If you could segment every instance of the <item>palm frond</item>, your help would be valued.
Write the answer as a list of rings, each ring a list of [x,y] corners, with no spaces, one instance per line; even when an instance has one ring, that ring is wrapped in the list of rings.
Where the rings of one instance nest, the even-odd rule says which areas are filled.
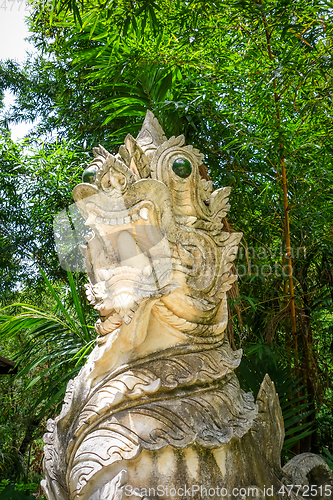
[[[307,418],[315,411],[309,406],[307,394],[303,392],[304,386],[301,379],[293,374],[293,370],[287,365],[280,360],[279,361],[267,345],[268,350],[265,355],[260,357],[253,355],[244,356],[238,370],[241,386],[246,390],[250,391],[256,395],[267,372],[274,384],[279,397],[280,404],[284,421],[285,431],[285,438],[282,451],[285,455],[296,443],[314,432],[312,422],[306,422]]]
[[[68,271],[69,292],[72,303],[68,304],[46,277],[45,273],[41,272],[45,283],[55,303],[54,309],[50,311],[25,303],[15,303],[0,310],[0,337],[7,340],[19,336],[24,336],[25,340],[23,347],[14,355],[14,360],[19,368],[16,378],[29,377],[25,389],[26,391],[37,385],[39,395],[32,408],[40,417],[48,412],[50,408],[59,406],[68,382],[78,371],[93,347],[95,338],[94,327],[86,324],[82,300],[76,289],[73,275]],[[8,314],[8,310],[15,310],[15,314]]]
[[[331,469],[333,470],[333,455],[328,449],[324,447],[323,450],[324,455],[321,455],[322,457]]]

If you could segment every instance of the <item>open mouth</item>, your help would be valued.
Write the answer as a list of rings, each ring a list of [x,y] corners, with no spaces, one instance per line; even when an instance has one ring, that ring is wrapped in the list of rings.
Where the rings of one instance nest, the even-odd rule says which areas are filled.
[[[154,205],[148,201],[141,202],[128,209],[107,211],[91,201],[87,205],[89,216],[85,224],[90,226],[94,232],[93,237],[88,241],[86,258],[89,262],[90,273],[93,278],[93,283],[88,290],[89,299],[93,300],[95,308],[99,311],[105,329],[106,321],[116,313],[127,323],[130,322],[142,299],[159,296],[161,289],[170,283],[172,275],[172,264],[169,245],[167,238],[161,227],[156,224]]]
[[[137,204],[129,210],[125,209],[116,211],[107,211],[99,207],[97,204],[91,202],[87,204],[87,208],[89,211],[89,216],[86,222],[86,225],[95,225],[118,226],[122,226],[141,221],[145,223],[149,222],[154,224],[155,220],[154,211],[154,205],[150,202],[141,202]]]
[[[89,207],[89,216],[85,224],[90,226],[94,231],[94,238],[98,239],[99,252],[94,252],[96,258],[92,260],[93,268],[97,281],[110,279],[114,274],[104,274],[118,266],[132,268],[133,274],[139,274],[144,270],[144,275],[149,275],[147,268],[153,270],[157,264],[165,263],[170,260],[170,248],[164,232],[155,222],[154,205],[150,202],[140,202],[129,210],[125,211],[109,212],[91,203]],[[90,239],[88,246],[94,246]],[[103,275],[99,275],[101,270]]]

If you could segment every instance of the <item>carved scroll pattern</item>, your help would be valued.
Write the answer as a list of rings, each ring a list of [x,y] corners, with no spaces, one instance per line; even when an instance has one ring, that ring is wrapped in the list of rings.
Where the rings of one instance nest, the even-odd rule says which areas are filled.
[[[164,398],[166,393],[176,389],[197,385],[205,385],[222,378],[233,371],[240,364],[242,351],[233,351],[226,343],[217,350],[210,350],[192,353],[179,354],[165,358],[156,359],[143,363],[110,379],[105,378],[101,386],[96,389],[82,409],[74,434],[74,438],[81,432],[80,428],[101,418],[105,413],[116,410],[120,411],[122,407],[136,405],[143,401],[147,401],[159,394]]]
[[[61,415],[54,421],[49,421],[48,428],[49,432],[45,437],[46,447],[45,464],[49,477],[49,488],[61,491],[71,490],[70,497],[74,498],[94,475],[120,461],[136,457],[142,448],[154,450],[170,445],[183,448],[195,443],[210,447],[216,447],[234,437],[241,437],[250,427],[257,410],[251,395],[243,393],[233,372],[241,361],[241,350],[233,352],[226,342],[217,349],[195,352],[179,352],[172,350],[168,356],[152,355],[129,368],[124,367],[107,376],[92,390],[81,394],[82,398],[75,397],[81,387],[87,391],[79,375],[75,381],[70,383]],[[55,493],[53,498],[67,500],[66,494]],[[59,444],[67,442],[66,450]]]
[[[79,447],[75,451],[75,455],[69,468],[71,472],[69,484],[84,484],[95,474],[104,467],[111,465],[116,459],[132,458],[138,455],[141,448],[153,451],[161,449],[168,445],[177,448],[185,448],[193,444],[200,445],[209,448],[217,448],[223,443],[227,443],[233,438],[241,438],[250,428],[257,413],[257,409],[251,394],[245,394],[240,390],[237,378],[233,373],[223,378],[223,383],[218,381],[188,393],[186,389],[176,391],[171,398],[164,397],[157,401],[144,403],[133,406],[106,417],[91,429],[83,430],[83,436],[78,436]],[[94,452],[97,448],[99,451],[98,455]]]

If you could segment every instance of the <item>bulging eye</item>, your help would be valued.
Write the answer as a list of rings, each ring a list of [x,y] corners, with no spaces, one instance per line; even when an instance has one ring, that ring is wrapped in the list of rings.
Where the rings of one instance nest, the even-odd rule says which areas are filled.
[[[88,167],[83,173],[82,177],[82,181],[85,183],[94,183],[94,182],[96,178],[97,167],[95,166],[90,166],[92,167]]]
[[[172,165],[172,169],[176,175],[182,178],[186,178],[189,177],[192,172],[192,166],[189,160],[185,158],[179,158],[174,161]]]

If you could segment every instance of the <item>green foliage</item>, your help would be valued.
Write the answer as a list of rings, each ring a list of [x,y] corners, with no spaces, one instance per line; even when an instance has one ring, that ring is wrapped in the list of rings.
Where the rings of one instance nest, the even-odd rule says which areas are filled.
[[[0,418],[1,428],[0,440],[3,452],[0,458],[0,477],[15,479],[25,478],[28,473],[32,442],[43,434],[45,425],[45,415],[48,417],[59,412],[68,381],[75,376],[93,348],[95,340],[95,331],[93,326],[88,326],[96,320],[82,293],[78,293],[73,276],[68,272],[68,287],[52,285],[45,274],[41,271],[52,302],[44,309],[29,304],[15,303],[2,309],[0,319],[0,334],[2,343],[9,342],[17,337],[21,339],[21,344],[13,358],[19,368],[18,375],[12,380],[0,383],[7,385],[7,395],[2,398],[3,410]],[[28,463],[22,459],[28,449],[30,449]]]
[[[38,282],[43,288],[37,266],[41,266],[50,278],[67,280],[66,274],[60,267],[54,245],[53,222],[55,215],[72,203],[72,189],[80,180],[82,169],[82,163],[86,163],[89,157],[71,144],[53,142],[52,144],[39,142],[27,151],[28,139],[21,144],[13,144],[8,133],[0,137],[0,187],[2,196],[0,202],[0,240],[2,247],[0,262],[0,287],[3,303],[13,298],[16,290],[24,285],[33,286]]]
[[[55,0],[52,13],[37,7],[30,18],[31,39],[39,53],[21,66],[9,61],[0,63],[0,95],[7,88],[16,94],[16,103],[0,120],[5,130],[9,123],[29,120],[34,127],[30,142],[43,134],[45,143],[36,142],[34,153],[27,153],[4,132],[1,138],[0,186],[3,196],[0,205],[0,241],[3,251],[0,261],[1,292],[5,302],[28,284],[38,284],[36,264],[40,265],[50,279],[62,281],[72,289],[70,279],[60,268],[54,251],[52,221],[55,214],[72,203],[71,193],[89,156],[85,152],[100,143],[114,153],[128,132],[135,135],[140,128],[147,108],[155,112],[168,136],[184,133],[187,142],[202,151],[215,187],[232,186],[230,224],[244,235],[237,264],[239,276],[239,296],[235,291],[230,302],[231,327],[229,334],[231,341],[246,348],[246,356],[241,366],[244,387],[256,393],[267,370],[277,386],[287,424],[286,453],[311,450],[332,453],[332,439],[329,414],[333,404],[330,386],[332,375],[333,274],[332,191],[333,181],[332,60],[333,21],[330,2],[295,0],[224,1],[182,0],[171,2],[144,0],[136,2]],[[65,301],[71,323],[49,287],[44,287],[45,307],[35,306],[16,312],[17,321],[36,322],[9,340],[10,352],[25,352],[24,360],[34,373],[25,386],[42,375],[26,392],[36,402],[36,394],[42,393],[65,374],[66,358],[73,369],[89,342],[73,302]],[[292,335],[286,256],[286,212],[289,216],[297,329],[297,335]],[[46,351],[42,330],[53,339],[51,344],[58,366],[36,364],[34,342]],[[62,358],[56,358],[58,333],[69,346]],[[45,400],[35,407],[41,412]],[[303,407],[307,393],[310,403]]]
[[[0,490],[1,500],[34,500],[36,497],[30,493],[36,492],[37,484],[30,483],[32,484],[8,484],[7,485],[8,481],[2,481],[0,484]]]
[[[321,447],[321,453],[325,456],[326,451],[332,455],[333,453],[333,416],[332,407],[325,404],[320,408],[316,421],[317,421],[319,440]],[[332,391],[327,391],[330,393]],[[330,456],[326,454],[328,457]]]
[[[322,457],[326,462],[333,471],[333,455],[330,451],[325,448],[323,448],[324,455],[322,455]]]
[[[28,374],[34,374],[25,390],[29,389],[39,382],[48,381],[30,410],[37,411],[37,419],[41,419],[50,408],[61,404],[68,381],[77,372],[95,343],[95,331],[93,326],[86,325],[85,308],[82,303],[82,299],[77,292],[72,274],[68,271],[69,287],[73,303],[69,311],[64,305],[61,297],[42,271],[41,272],[46,284],[56,304],[51,313],[29,305],[16,303],[2,309],[3,313],[10,309],[20,309],[18,313],[11,315],[3,315],[0,320],[0,334],[3,339],[8,339],[15,336],[24,330],[29,340],[25,347],[19,351],[15,359],[17,365],[21,367],[16,378],[22,377]]]
[[[301,439],[311,435],[314,430],[312,421],[305,421],[313,412],[308,401],[308,395],[303,391],[302,380],[298,377],[294,375],[293,370],[280,359],[280,361],[277,356],[267,345],[258,343],[254,348],[248,350],[247,354],[243,358],[238,370],[241,384],[243,388],[252,392],[256,396],[266,373],[269,375],[274,384],[279,397],[285,428],[285,438],[282,453],[284,460],[290,458],[290,451],[294,444]]]

